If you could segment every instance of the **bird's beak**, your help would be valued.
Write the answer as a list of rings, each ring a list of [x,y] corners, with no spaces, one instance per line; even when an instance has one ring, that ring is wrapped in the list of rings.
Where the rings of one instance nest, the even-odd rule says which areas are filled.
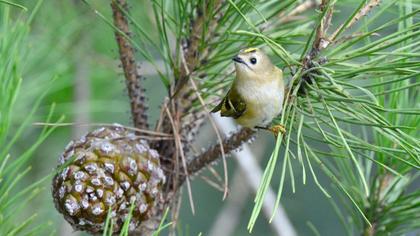
[[[244,60],[237,55],[232,59],[232,60],[237,63],[244,64],[248,69],[253,70]]]
[[[244,60],[237,55],[238,56],[233,57],[233,59],[232,60],[238,63],[246,64]]]

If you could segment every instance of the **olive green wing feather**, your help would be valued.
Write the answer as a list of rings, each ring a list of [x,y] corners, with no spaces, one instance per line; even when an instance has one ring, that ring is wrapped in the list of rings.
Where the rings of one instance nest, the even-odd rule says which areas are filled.
[[[246,110],[246,103],[236,91],[235,89],[231,89],[228,93],[222,100],[211,112],[216,112],[220,111],[222,116],[228,117],[232,117],[236,119],[240,117]]]

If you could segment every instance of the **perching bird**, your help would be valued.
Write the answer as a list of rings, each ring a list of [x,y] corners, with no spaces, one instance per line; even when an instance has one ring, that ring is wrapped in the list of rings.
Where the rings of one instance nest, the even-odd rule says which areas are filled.
[[[256,48],[250,48],[240,51],[238,55],[233,58],[235,64],[236,76],[230,89],[227,94],[223,99],[211,112],[221,112],[221,116],[229,117],[233,117],[237,123],[244,127],[253,128],[263,128],[271,131],[276,135],[280,132],[285,132],[284,126],[279,125],[269,126],[272,120],[281,113],[283,105],[283,100],[285,91],[282,70],[275,66],[264,52]]]

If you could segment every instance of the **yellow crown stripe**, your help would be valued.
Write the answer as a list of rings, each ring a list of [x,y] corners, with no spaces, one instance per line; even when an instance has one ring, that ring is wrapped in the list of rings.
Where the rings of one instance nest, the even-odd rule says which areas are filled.
[[[244,50],[244,53],[249,53],[257,50],[257,48],[248,48]]]

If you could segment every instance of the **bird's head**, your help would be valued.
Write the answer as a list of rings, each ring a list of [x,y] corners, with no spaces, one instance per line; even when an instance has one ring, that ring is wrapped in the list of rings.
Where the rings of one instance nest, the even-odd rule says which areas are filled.
[[[250,48],[239,51],[239,54],[232,58],[235,63],[235,67],[238,74],[254,76],[255,75],[263,75],[271,72],[273,68],[273,64],[269,58],[261,49],[255,48]]]

